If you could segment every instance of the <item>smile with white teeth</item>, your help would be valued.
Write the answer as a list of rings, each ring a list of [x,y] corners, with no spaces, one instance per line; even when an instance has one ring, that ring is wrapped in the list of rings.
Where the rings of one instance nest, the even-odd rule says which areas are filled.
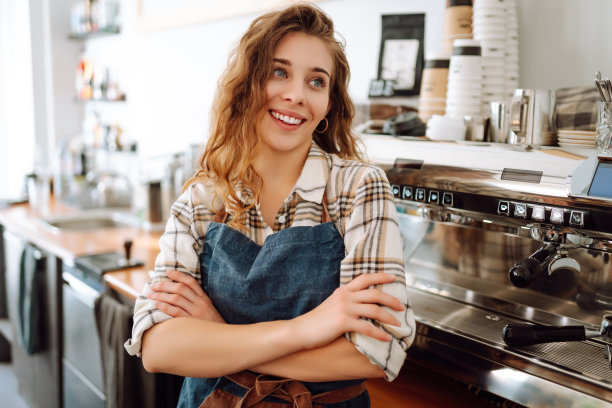
[[[287,124],[295,125],[301,123],[303,119],[300,119],[281,114],[278,113],[274,111],[271,111],[271,115],[275,118]]]

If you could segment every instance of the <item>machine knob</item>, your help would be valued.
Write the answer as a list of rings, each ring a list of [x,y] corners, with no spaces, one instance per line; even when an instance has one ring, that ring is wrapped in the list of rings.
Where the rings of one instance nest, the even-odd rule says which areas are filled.
[[[535,260],[531,258],[527,258],[520,261],[513,266],[509,271],[509,278],[512,284],[517,287],[522,288],[527,287],[533,283],[541,267],[540,263]]]

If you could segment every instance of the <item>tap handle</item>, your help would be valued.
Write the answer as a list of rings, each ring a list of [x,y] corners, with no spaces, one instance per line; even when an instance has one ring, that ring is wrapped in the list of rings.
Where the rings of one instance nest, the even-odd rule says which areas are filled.
[[[527,324],[507,324],[502,331],[502,337],[505,343],[512,347],[521,346],[525,346],[542,343],[574,341],[586,340],[587,336],[585,326],[550,326]]]
[[[125,253],[125,257],[126,263],[128,263],[129,265],[131,254],[131,250],[133,242],[132,240],[125,240],[123,244]]]

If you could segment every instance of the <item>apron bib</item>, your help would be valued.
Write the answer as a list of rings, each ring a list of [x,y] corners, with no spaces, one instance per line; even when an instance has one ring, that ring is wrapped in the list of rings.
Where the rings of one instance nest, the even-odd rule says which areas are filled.
[[[259,246],[241,233],[220,222],[211,222],[206,234],[204,252],[200,255],[202,286],[226,322],[232,324],[248,324],[266,321],[291,319],[312,310],[330,296],[339,285],[341,262],[345,255],[344,241],[332,222],[326,222],[312,227],[300,226],[287,228],[267,237],[263,245]],[[260,375],[247,371],[230,376],[217,378],[185,378],[179,401],[178,407],[238,407],[244,397],[243,406],[254,406],[263,408],[286,407],[295,404],[300,407],[360,408],[369,407],[369,396],[361,380],[321,382],[302,382]],[[260,391],[265,388],[273,396],[268,396],[259,402],[256,396],[255,389]],[[324,200],[324,217],[329,218]]]

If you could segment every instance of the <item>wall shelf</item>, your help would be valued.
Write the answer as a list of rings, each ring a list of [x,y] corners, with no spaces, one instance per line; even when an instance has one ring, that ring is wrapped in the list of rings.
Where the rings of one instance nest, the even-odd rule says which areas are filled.
[[[105,36],[116,35],[120,33],[120,27],[106,27],[95,31],[91,31],[82,33],[71,33],[67,36],[71,39],[76,40],[84,40],[97,37],[101,37]]]

